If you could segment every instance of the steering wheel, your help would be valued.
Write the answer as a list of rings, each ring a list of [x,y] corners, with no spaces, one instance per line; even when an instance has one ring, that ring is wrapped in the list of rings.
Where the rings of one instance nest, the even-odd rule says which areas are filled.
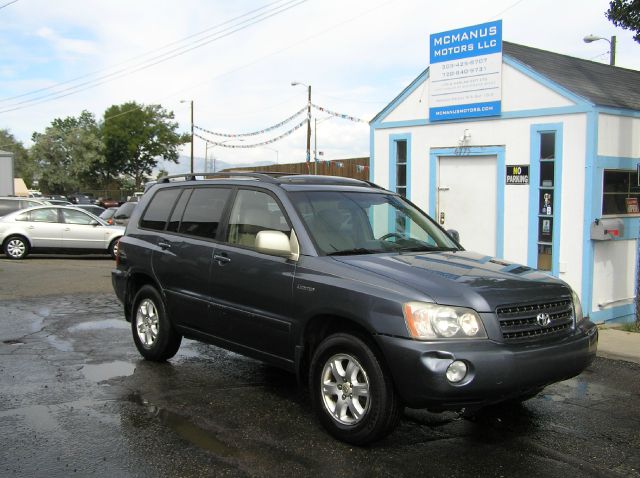
[[[401,239],[405,239],[405,236],[399,233],[395,232],[391,232],[384,235],[377,239],[383,241],[387,240],[391,238]]]

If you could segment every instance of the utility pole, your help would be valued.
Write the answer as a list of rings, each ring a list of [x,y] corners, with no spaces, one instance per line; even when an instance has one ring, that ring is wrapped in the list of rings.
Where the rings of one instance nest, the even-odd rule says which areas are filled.
[[[610,45],[610,64],[611,66],[615,66],[616,45],[616,36],[611,36]]]
[[[311,124],[310,126],[311,118],[311,85],[308,85],[308,100],[307,129],[307,144],[306,159],[308,163],[310,160],[310,156],[311,134]],[[315,173],[317,175],[317,164],[316,162]]]
[[[190,162],[190,172],[193,173],[194,171],[194,104],[193,100],[190,101],[191,115],[191,139]]]
[[[190,105],[191,133],[191,139],[190,160],[190,172],[193,173],[194,171],[194,101],[192,100],[180,100],[180,103],[185,103],[189,101]]]

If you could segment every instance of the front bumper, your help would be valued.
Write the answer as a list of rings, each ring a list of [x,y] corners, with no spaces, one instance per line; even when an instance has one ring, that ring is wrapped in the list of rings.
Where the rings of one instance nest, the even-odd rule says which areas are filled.
[[[425,407],[440,410],[484,406],[519,396],[553,383],[571,378],[581,373],[592,361],[596,354],[598,338],[597,326],[585,319],[573,335],[548,343],[506,344],[488,340],[474,340],[450,342],[424,342],[388,336],[377,336],[379,345],[384,354],[398,392],[407,406],[419,408]],[[463,360],[468,366],[468,374],[460,383],[454,384],[448,381],[445,374],[448,366],[455,360]]]

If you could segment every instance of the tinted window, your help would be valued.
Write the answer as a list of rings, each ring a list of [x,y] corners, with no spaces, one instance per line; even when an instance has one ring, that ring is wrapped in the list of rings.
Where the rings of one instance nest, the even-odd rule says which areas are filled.
[[[170,189],[162,189],[155,194],[145,212],[140,224],[141,227],[156,230],[164,230],[169,215],[181,190],[176,188],[172,188]]]
[[[58,213],[56,209],[46,208],[48,209],[40,209],[31,211],[31,222],[44,222],[55,223],[59,222],[58,219]]]
[[[211,239],[215,238],[225,205],[228,199],[230,193],[230,189],[216,188],[196,188],[192,194],[189,200],[179,227],[179,232],[182,233]]]
[[[227,239],[229,243],[251,247],[255,247],[255,240],[258,232],[265,230],[278,230],[289,234],[290,228],[276,200],[271,196],[262,192],[251,190],[240,190],[236,197],[230,218]]]
[[[179,227],[180,221],[184,212],[187,203],[190,197],[192,190],[190,189],[184,189],[182,194],[177,203],[171,215],[167,229],[168,231],[177,232]]]
[[[95,221],[91,216],[80,210],[66,209],[62,209],[63,218],[65,223],[71,224],[88,225]]]

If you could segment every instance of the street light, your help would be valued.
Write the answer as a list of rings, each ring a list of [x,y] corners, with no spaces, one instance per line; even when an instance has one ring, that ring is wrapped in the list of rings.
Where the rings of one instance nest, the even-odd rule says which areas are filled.
[[[190,166],[190,172],[193,173],[194,171],[194,113],[193,108],[194,110],[194,104],[193,100],[180,100],[180,103],[185,103],[190,102],[191,120],[191,143]]]
[[[604,37],[598,36],[591,34],[584,36],[583,41],[586,43],[590,43],[595,41],[604,40],[610,43],[610,59],[609,63],[612,67],[615,65],[616,43],[616,36],[611,36],[611,40]]]
[[[308,103],[307,126],[307,141],[306,158],[307,164],[310,160],[311,140],[311,125],[310,121],[311,115],[311,85],[307,85],[300,82],[295,81],[291,83],[291,86],[306,86],[308,89]]]

